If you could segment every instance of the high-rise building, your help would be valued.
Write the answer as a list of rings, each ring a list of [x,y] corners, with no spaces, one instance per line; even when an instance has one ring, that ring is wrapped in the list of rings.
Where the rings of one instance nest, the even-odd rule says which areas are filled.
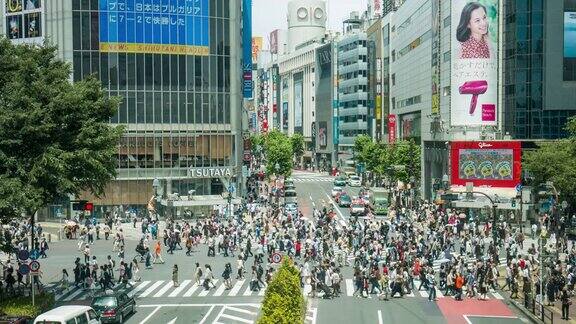
[[[363,21],[358,17],[358,13],[354,12],[344,23],[346,31],[338,41],[337,45],[338,71],[337,73],[338,77],[339,123],[338,127],[339,131],[339,141],[340,151],[350,151],[356,137],[362,134],[371,134],[371,126],[369,122],[368,99],[368,57],[367,34],[361,29]]]
[[[99,79],[109,95],[123,98],[119,110],[109,123],[126,126],[126,132],[118,145],[117,178],[109,184],[102,198],[88,197],[95,202],[97,214],[119,205],[143,208],[156,190],[165,201],[178,200],[177,196],[192,196],[199,198],[171,204],[193,207],[200,205],[210,206],[227,202],[219,195],[237,181],[236,190],[241,189],[241,117],[240,71],[231,67],[240,66],[241,1],[210,0],[184,1],[171,0],[133,1],[99,0],[52,0],[36,2],[39,8],[5,7],[0,19],[9,26],[25,20],[29,29],[33,17],[39,35],[24,35],[7,28],[7,36],[15,41],[44,38],[57,45],[60,58],[71,63],[73,68],[72,80],[77,81],[94,74]]]
[[[568,136],[565,127],[568,118],[576,115],[576,45],[576,33],[572,31],[576,25],[576,0],[546,1],[542,0],[526,1],[513,1],[507,0],[505,4],[504,63],[504,78],[505,130],[515,139],[554,139]]]

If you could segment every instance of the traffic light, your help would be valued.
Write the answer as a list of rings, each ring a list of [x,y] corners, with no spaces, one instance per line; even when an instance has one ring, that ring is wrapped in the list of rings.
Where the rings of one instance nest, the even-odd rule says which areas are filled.
[[[512,199],[511,201],[511,205],[514,209],[516,206],[516,199]]]

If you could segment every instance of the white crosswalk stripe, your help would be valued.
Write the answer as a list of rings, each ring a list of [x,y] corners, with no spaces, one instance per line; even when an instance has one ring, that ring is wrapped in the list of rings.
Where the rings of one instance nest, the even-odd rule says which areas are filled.
[[[217,286],[208,290],[204,290],[203,286],[197,284],[191,280],[184,280],[178,287],[174,287],[172,281],[158,280],[160,281],[143,281],[127,287],[115,287],[114,290],[120,291],[124,291],[130,296],[138,299],[151,298],[206,298],[227,296],[228,297],[237,297],[241,298],[245,297],[260,298],[265,295],[265,287],[261,287],[260,291],[252,291],[250,285],[250,280],[243,279],[233,282],[232,290],[226,290],[223,282],[216,279],[212,281]],[[85,300],[90,298],[100,290],[86,290],[72,286],[68,291],[54,297],[56,301],[62,301]],[[409,294],[403,294],[407,298],[428,298],[429,294],[429,290],[417,290],[420,284],[419,280],[414,280],[415,289]],[[355,290],[354,279],[344,279],[342,290],[343,290],[342,297],[352,297]],[[494,299],[503,300],[504,298],[499,292],[490,290],[487,295],[488,299]],[[312,290],[310,284],[305,284],[302,292],[306,297]],[[442,291],[436,288],[436,294],[438,299],[445,297]]]
[[[294,181],[295,183],[300,182],[333,182],[334,180],[333,178],[319,177],[308,177],[306,178],[294,178]]]

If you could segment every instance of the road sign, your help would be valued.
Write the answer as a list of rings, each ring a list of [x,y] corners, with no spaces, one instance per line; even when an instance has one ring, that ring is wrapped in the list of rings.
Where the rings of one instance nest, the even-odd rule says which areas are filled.
[[[18,252],[18,256],[19,260],[25,261],[26,260],[29,258],[30,254],[27,250],[21,250]]]
[[[39,258],[40,254],[40,252],[38,250],[34,249],[32,249],[29,254],[29,258],[33,260],[37,260]]]
[[[279,253],[274,253],[272,256],[272,260],[273,262],[278,264],[279,263],[282,261],[282,255]]]
[[[515,188],[517,192],[521,192],[523,188],[522,184],[520,183],[518,184],[517,184]]]
[[[19,267],[18,272],[23,275],[27,275],[30,271],[30,267],[26,264],[21,264]]]
[[[40,268],[40,263],[37,261],[32,261],[29,265],[30,270],[33,272],[37,272]]]

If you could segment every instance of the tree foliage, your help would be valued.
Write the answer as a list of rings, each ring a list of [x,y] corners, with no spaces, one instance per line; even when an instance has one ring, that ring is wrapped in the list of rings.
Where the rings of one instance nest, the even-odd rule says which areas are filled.
[[[262,306],[262,311],[260,319],[258,321],[259,324],[281,324],[304,323],[305,303],[300,284],[300,275],[298,270],[293,266],[289,260],[285,259],[279,269],[270,282],[266,290]]]
[[[374,142],[369,136],[361,135],[356,138],[354,145],[355,156],[358,162],[365,163],[366,170],[370,171],[379,176],[385,175],[390,176],[395,180],[399,180],[408,182],[412,176],[417,181],[420,177],[421,159],[421,153],[420,146],[416,144],[413,140],[401,141],[393,144],[389,144],[378,142]],[[404,170],[398,169],[394,169],[394,166],[403,166]]]
[[[110,127],[109,120],[117,111],[119,99],[108,97],[97,80],[93,77],[74,83],[70,83],[71,67],[56,58],[56,47],[46,45],[41,47],[34,46],[14,45],[6,39],[0,39],[0,220],[18,215],[24,211],[29,215],[58,198],[71,194],[76,195],[84,191],[89,191],[96,195],[101,195],[106,185],[115,175],[115,157],[117,153],[117,144],[122,133],[122,127]]]
[[[276,174],[277,175],[290,176],[293,166],[293,153],[292,144],[289,138],[283,133],[275,130],[266,134],[264,141],[264,145],[267,162],[266,165],[266,171],[268,175]],[[276,170],[276,165],[278,165],[278,170]]]
[[[303,135],[299,133],[295,133],[294,135],[290,137],[290,141],[292,146],[293,153],[297,159],[300,159],[304,153],[304,139]]]
[[[533,179],[534,186],[544,185],[547,181],[552,181],[559,192],[562,199],[566,200],[573,209],[576,204],[576,172],[576,118],[570,118],[567,124],[567,129],[569,133],[569,138],[541,144],[537,150],[524,152],[523,160],[523,167],[528,170]]]

